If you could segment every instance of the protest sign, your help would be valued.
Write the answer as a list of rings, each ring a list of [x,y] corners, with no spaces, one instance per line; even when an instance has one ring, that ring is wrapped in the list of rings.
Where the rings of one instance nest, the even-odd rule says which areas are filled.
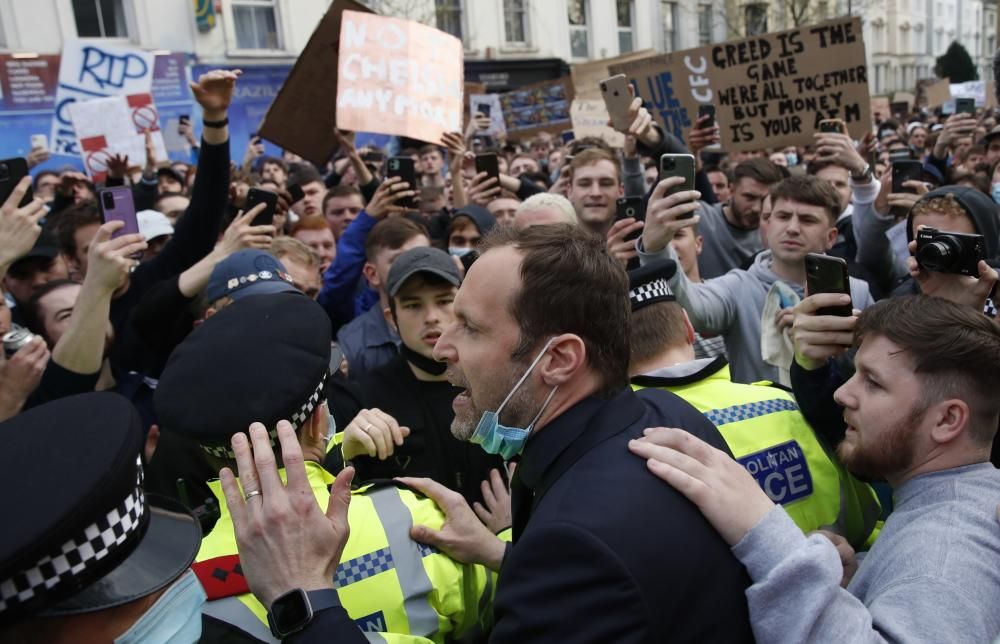
[[[916,98],[915,95],[909,92],[902,91],[894,92],[892,103],[905,103],[908,112],[914,106]]]
[[[500,102],[500,95],[496,94],[474,94],[470,96],[470,114],[481,113],[488,115],[490,119],[490,127],[486,130],[477,130],[477,131],[494,137],[506,135],[506,130],[503,109]]]
[[[117,154],[128,156],[130,166],[143,166],[146,160],[145,143],[145,131],[151,131],[157,159],[166,161],[167,153],[163,137],[159,127],[159,117],[151,94],[136,94],[128,96],[103,98],[76,102],[68,107],[86,172],[96,182],[103,182],[106,178],[108,159]]]
[[[519,140],[525,140],[543,131],[557,134],[571,128],[570,113],[570,106],[573,95],[571,80],[568,76],[554,81],[546,81],[525,86],[517,90],[499,95],[505,121],[505,126],[509,137]]]
[[[976,108],[987,108],[995,105],[994,93],[992,89],[992,82],[980,81],[971,81],[950,84],[950,88],[951,99],[942,104],[942,111],[946,114],[952,114],[955,110],[955,98],[974,98]]]
[[[891,111],[889,97],[885,96],[878,96],[870,98],[871,123],[880,122],[891,117]]]
[[[316,28],[257,129],[262,137],[292,151],[319,166],[324,166],[336,151],[337,145],[334,135],[336,124],[336,101],[338,82],[338,47],[340,38],[342,14],[347,10],[364,12],[371,10],[355,0],[334,0]]]
[[[843,120],[853,138],[861,138],[869,129],[869,104],[867,71],[860,19],[852,16],[789,30],[612,65],[609,70],[612,74],[625,73],[654,116],[667,132],[683,138],[695,120],[699,104],[714,103],[722,133],[722,148],[728,151],[750,150],[810,144],[821,120],[835,118]]]
[[[596,137],[602,139],[613,147],[620,148],[624,146],[625,136],[607,125],[609,118],[607,109],[602,99],[585,99],[575,98],[571,105],[571,119],[574,138],[579,139],[586,137]]]
[[[945,79],[928,79],[918,82],[918,92],[917,101],[920,106],[922,97],[922,106],[932,109],[939,107],[951,99],[950,82],[947,78]]]
[[[462,131],[463,101],[463,47],[459,39],[442,31],[408,20],[345,10],[342,18],[339,57],[339,73],[337,99],[337,123],[344,129],[397,135],[437,143],[444,133]]]
[[[610,66],[655,56],[656,52],[653,48],[625,54],[617,57],[603,59],[574,65],[570,68],[574,91],[574,97],[580,99],[601,99],[602,95],[599,86],[599,82],[613,75],[609,70]]]
[[[77,145],[77,139],[73,129],[69,107],[75,103],[110,96],[124,96],[151,93],[154,67],[154,55],[148,52],[121,46],[103,44],[98,41],[67,40],[64,45],[59,70],[59,84],[56,96],[55,118],[52,125],[51,148],[54,155],[78,156],[81,152]]]

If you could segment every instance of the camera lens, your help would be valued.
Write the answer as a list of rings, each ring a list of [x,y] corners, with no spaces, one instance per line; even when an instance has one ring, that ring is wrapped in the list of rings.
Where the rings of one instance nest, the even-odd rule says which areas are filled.
[[[105,209],[114,209],[114,199],[112,194],[106,191],[102,196],[103,202]]]
[[[960,249],[951,238],[941,236],[935,241],[927,243],[920,248],[917,255],[918,263],[923,267],[929,270],[939,272],[945,272],[952,266],[960,254]]]
[[[627,207],[625,213],[627,217],[635,217],[636,213],[634,208],[633,207],[629,207],[628,209]]]

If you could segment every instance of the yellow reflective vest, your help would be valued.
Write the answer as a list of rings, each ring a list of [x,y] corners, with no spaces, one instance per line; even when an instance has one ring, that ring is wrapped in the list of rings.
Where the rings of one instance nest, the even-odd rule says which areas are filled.
[[[772,501],[780,504],[804,532],[825,529],[842,535],[858,550],[874,535],[880,513],[877,497],[871,487],[850,475],[828,451],[804,418],[791,394],[766,382],[749,385],[732,382],[728,365],[722,357],[711,360],[699,360],[632,378],[633,388],[656,387],[673,392],[696,408],[715,424],[738,462],[745,467]]]
[[[342,604],[370,641],[408,643],[442,641],[489,629],[496,575],[482,566],[458,563],[436,549],[414,542],[409,535],[411,526],[418,523],[440,530],[445,517],[432,501],[395,486],[365,488],[353,493],[349,511],[350,535],[334,580]],[[206,602],[203,613],[235,626],[262,641],[273,642],[267,622],[266,608],[250,593]],[[238,553],[232,523],[218,479],[208,483],[219,504],[221,515],[213,530],[204,538],[196,562]],[[319,506],[325,510],[329,499],[329,486],[335,478],[317,463],[306,462],[307,476]]]

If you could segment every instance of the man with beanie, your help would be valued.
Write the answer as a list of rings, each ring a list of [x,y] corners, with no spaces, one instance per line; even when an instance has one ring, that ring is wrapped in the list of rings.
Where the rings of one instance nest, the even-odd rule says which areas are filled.
[[[846,472],[799,412],[793,395],[769,382],[742,384],[731,382],[729,367],[724,356],[696,359],[693,326],[669,289],[668,282],[678,268],[674,262],[665,259],[628,272],[632,315],[630,322],[630,372],[633,389],[658,388],[671,391],[694,406],[716,425],[736,459],[753,477],[772,501],[781,505],[804,533],[822,529],[860,550],[871,537],[881,510],[871,488]]]
[[[343,427],[341,452],[332,452],[328,463],[337,468],[339,456],[356,467],[360,482],[404,476],[429,477],[461,493],[471,504],[482,499],[480,484],[491,478],[491,467],[503,472],[502,460],[452,436],[450,428],[453,419],[452,402],[461,390],[449,383],[445,375],[446,364],[433,359],[433,349],[444,330],[454,322],[453,302],[461,279],[454,261],[442,250],[420,246],[404,252],[391,266],[386,286],[389,302],[386,320],[401,336],[400,353],[387,364],[353,382],[333,382],[330,406],[338,427]]]
[[[310,490],[321,507],[327,506],[334,477],[320,466],[327,448],[330,421],[324,401],[331,347],[331,323],[321,306],[298,292],[238,298],[192,332],[171,355],[156,390],[155,402],[164,435],[174,432],[196,440],[213,469],[236,466],[236,455],[229,440],[255,423],[261,430],[250,438],[276,448],[279,421],[287,421],[296,433]],[[421,547],[409,538],[412,523],[429,520],[440,526],[444,519],[432,502],[389,484],[355,493],[347,516],[352,532],[329,590],[304,589],[302,600],[311,614],[348,610],[339,621],[353,620],[364,631],[404,634],[439,640],[468,633],[478,625],[479,605],[488,606],[491,578],[483,567],[460,564],[435,550]],[[215,619],[206,641],[217,641],[225,636],[284,639],[307,624],[286,622],[287,612],[262,603],[251,594],[238,559],[233,523],[218,480],[208,482],[222,514],[203,541],[194,568],[209,597],[204,612]],[[241,481],[249,505],[261,504],[259,480]]]
[[[461,257],[474,250],[481,239],[492,230],[496,222],[494,217],[486,208],[474,204],[470,204],[458,210],[450,220],[447,230],[447,241],[448,251],[451,255]]]

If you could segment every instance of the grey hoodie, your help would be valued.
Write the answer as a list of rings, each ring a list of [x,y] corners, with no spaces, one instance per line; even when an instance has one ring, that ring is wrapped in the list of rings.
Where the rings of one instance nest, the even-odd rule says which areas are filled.
[[[764,380],[779,382],[778,368],[764,362],[761,352],[761,316],[767,295],[774,282],[780,280],[771,269],[772,257],[771,251],[767,250],[758,254],[749,270],[734,269],[719,277],[699,284],[691,282],[680,269],[668,283],[678,301],[686,310],[696,332],[723,335],[731,364],[733,382],[748,383]],[[874,303],[866,282],[852,277],[850,283],[853,308],[863,309]],[[665,249],[656,253],[646,253],[640,249],[639,256],[642,264],[658,259],[669,258],[677,261],[677,255],[669,243]],[[783,280],[800,298],[804,296],[804,290],[800,285]]]

